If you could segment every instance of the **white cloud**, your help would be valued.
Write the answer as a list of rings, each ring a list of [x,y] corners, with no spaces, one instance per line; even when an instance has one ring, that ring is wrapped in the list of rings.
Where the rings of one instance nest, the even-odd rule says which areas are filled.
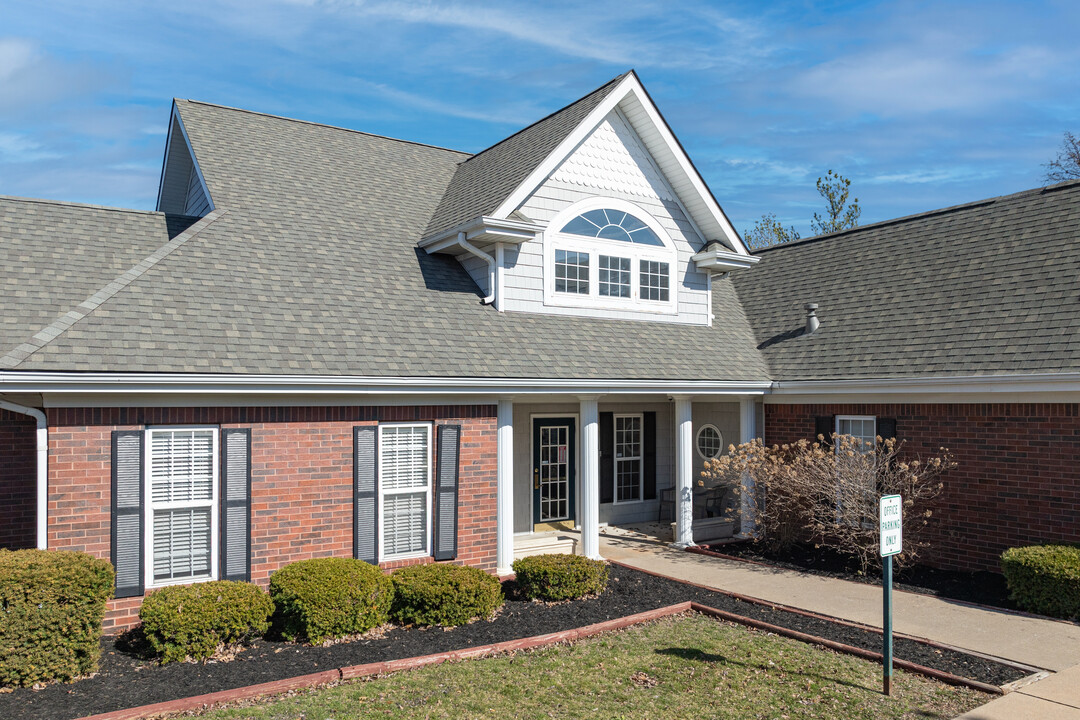
[[[21,134],[8,132],[0,132],[0,162],[30,162],[61,157],[60,154],[43,149],[42,145]]]

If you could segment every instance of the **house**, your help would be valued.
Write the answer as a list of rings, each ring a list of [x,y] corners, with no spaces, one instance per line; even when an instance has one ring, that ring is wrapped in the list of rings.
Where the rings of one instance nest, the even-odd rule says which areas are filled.
[[[1065,185],[864,228],[752,254],[746,248],[634,73],[628,73],[477,155],[193,101],[174,101],[155,212],[0,197],[0,269],[4,308],[0,336],[0,545],[79,549],[113,560],[118,586],[105,623],[113,630],[133,624],[143,595],[158,586],[217,578],[265,581],[281,565],[319,555],[353,556],[388,567],[447,560],[507,573],[516,554],[566,549],[598,557],[600,524],[651,520],[672,509],[678,545],[691,545],[710,511],[726,497],[693,482],[703,460],[742,440],[804,437],[826,428],[872,435],[889,430],[919,446],[966,444],[944,502],[940,564],[985,567],[1002,546],[1032,539],[1080,539],[1074,515],[1080,489],[1070,461],[1080,447],[1080,361],[1075,342],[1080,184]],[[806,335],[803,305],[818,303],[821,327]],[[567,523],[582,531],[573,548],[557,531]]]

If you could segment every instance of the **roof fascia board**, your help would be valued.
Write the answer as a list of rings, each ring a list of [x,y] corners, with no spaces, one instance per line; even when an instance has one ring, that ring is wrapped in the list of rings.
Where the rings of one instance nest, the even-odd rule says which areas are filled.
[[[482,216],[422,239],[417,245],[430,253],[434,253],[454,244],[459,233],[464,231],[468,240],[484,237],[493,236],[500,242],[515,244],[523,242],[533,238],[544,229],[542,225],[511,219],[505,219],[488,216]]]
[[[503,202],[492,214],[498,217],[507,217],[521,205],[589,135],[611,111],[631,94],[636,98],[663,139],[666,147],[688,179],[694,189],[700,196],[712,219],[721,229],[736,252],[745,256],[749,253],[682,147],[650,98],[634,72],[630,72],[609,94]],[[705,242],[715,238],[703,236]],[[650,152],[655,151],[646,145]]]
[[[852,394],[889,394],[894,395],[919,394],[1074,392],[1080,391],[1080,373],[1040,373],[1034,374],[986,375],[980,376],[893,378],[807,381],[777,381],[772,386],[770,395],[831,395],[847,393]]]
[[[734,382],[699,380],[675,381],[610,379],[606,380],[550,378],[526,379],[500,379],[437,377],[428,378],[348,376],[182,374],[142,373],[8,372],[0,372],[0,391],[46,393],[188,393],[227,394],[241,392],[281,395],[298,394],[336,394],[359,395],[392,393],[421,395],[494,394],[630,394],[761,395],[770,387],[769,381],[746,381]]]
[[[173,129],[176,123],[177,116],[177,107],[175,97],[171,104],[170,114],[168,124],[168,130],[165,147],[164,154],[159,181],[159,186],[155,208],[156,212],[161,212],[162,195],[164,187],[164,180],[171,146],[173,138]]]
[[[216,210],[216,206],[210,193],[178,108],[174,98],[169,126],[169,136],[166,144],[165,159],[163,163],[156,208],[160,212],[165,173],[170,146],[173,141],[173,127],[179,127],[180,131],[198,180],[210,206],[210,211]]]

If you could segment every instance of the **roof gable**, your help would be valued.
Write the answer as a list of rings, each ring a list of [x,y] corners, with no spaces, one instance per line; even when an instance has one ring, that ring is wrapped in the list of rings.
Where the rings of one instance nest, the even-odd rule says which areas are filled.
[[[215,207],[177,107],[175,98],[171,110],[169,127],[156,207],[157,211],[183,215],[201,217],[212,211]]]

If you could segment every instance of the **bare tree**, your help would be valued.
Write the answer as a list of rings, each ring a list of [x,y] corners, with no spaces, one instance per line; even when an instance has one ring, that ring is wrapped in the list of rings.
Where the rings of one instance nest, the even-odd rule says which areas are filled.
[[[1066,131],[1061,146],[1055,159],[1044,165],[1046,171],[1044,178],[1047,183],[1057,183],[1069,180],[1080,179],[1080,140],[1070,132]]]
[[[756,222],[754,228],[745,233],[745,239],[749,248],[758,249],[773,245],[792,241],[800,239],[800,235],[793,226],[786,228],[776,219],[775,213],[762,214],[761,219]]]
[[[745,485],[743,478],[752,478],[756,492],[739,505],[746,509],[743,519],[754,516],[765,544],[777,551],[801,541],[827,547],[856,558],[863,573],[880,564],[878,549],[878,502],[881,495],[898,494],[903,497],[904,553],[896,559],[900,566],[911,564],[928,544],[924,533],[932,513],[931,505],[942,490],[941,474],[956,466],[948,449],[940,448],[940,456],[925,460],[907,457],[901,452],[904,443],[878,437],[876,443],[867,443],[850,435],[835,435],[830,446],[821,435],[816,443],[804,440],[788,445],[766,447],[759,439],[729,449],[728,454],[706,462],[701,482],[729,485],[737,490]]]

